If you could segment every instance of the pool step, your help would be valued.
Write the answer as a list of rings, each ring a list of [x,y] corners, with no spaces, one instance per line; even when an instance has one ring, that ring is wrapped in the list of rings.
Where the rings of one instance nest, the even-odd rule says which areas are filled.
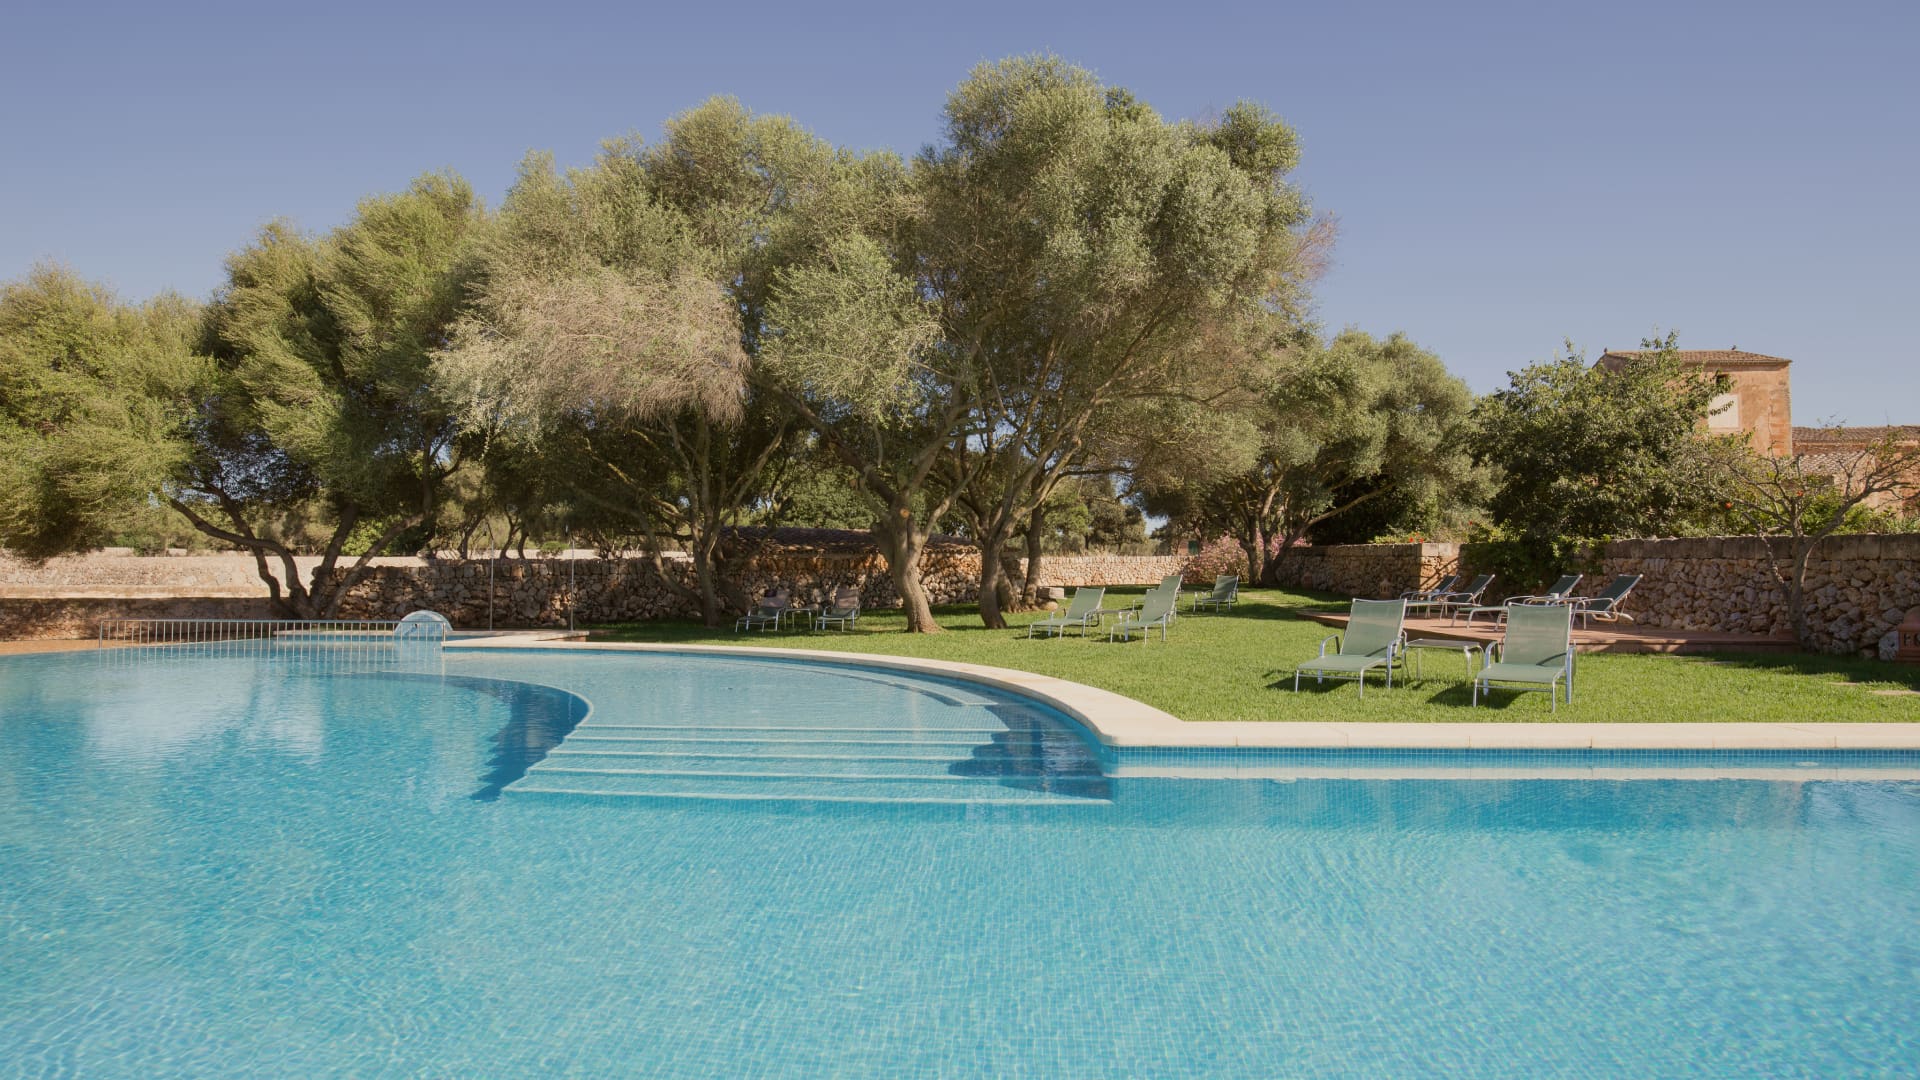
[[[903,753],[944,755],[951,758],[967,758],[976,748],[1005,746],[1010,750],[1025,747],[1036,750],[1053,749],[1072,754],[1085,744],[1070,734],[1013,742],[981,735],[952,737],[947,736],[907,737],[832,735],[820,738],[763,738],[717,733],[694,737],[603,735],[581,728],[568,736],[563,746],[570,750],[646,751],[694,755],[719,754],[804,755],[822,753],[839,753],[880,756]]]
[[[544,768],[532,770],[508,789],[512,794],[654,798],[756,799],[790,801],[897,803],[955,803],[1040,806],[1106,803],[1104,779],[1034,779],[1031,787],[1007,786],[999,783],[962,777],[899,779],[863,777],[796,777],[692,775],[653,775],[565,772]]]
[[[698,799],[1049,806],[1109,803],[1110,788],[1089,745],[1074,730],[1037,726],[1013,730],[975,715],[948,725],[886,726],[883,721],[800,723],[757,716],[736,717],[732,723],[584,722],[504,791],[517,796]]]
[[[801,777],[923,777],[963,780],[1048,775],[1095,777],[1102,775],[1094,762],[1053,762],[1030,755],[1004,755],[988,753],[978,757],[957,758],[951,754],[864,755],[830,752],[805,755],[754,754],[698,755],[651,752],[633,753],[562,748],[552,752],[529,772],[550,772],[632,774],[666,774]]]

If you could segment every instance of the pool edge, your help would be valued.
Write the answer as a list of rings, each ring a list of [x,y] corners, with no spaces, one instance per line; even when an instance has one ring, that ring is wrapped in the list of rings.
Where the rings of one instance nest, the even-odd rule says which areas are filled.
[[[1256,748],[1261,749],[1624,750],[1920,750],[1920,723],[1826,723],[1799,725],[1746,722],[1647,724],[1571,723],[1428,723],[1263,721],[1187,722],[1130,697],[1068,680],[1011,669],[957,662],[866,653],[759,646],[533,640],[520,637],[448,641],[448,651],[520,650],[634,652],[733,656],[752,655],[943,675],[1036,698],[1070,716],[1103,746],[1116,749]]]

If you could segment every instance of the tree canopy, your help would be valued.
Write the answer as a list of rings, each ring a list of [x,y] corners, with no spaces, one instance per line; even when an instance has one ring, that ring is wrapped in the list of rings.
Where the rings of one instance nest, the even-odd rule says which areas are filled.
[[[1436,357],[1399,334],[1380,339],[1349,329],[1325,343],[1311,342],[1282,349],[1249,382],[1248,416],[1250,465],[1222,476],[1210,476],[1189,466],[1145,476],[1149,504],[1193,531],[1233,537],[1245,552],[1250,580],[1266,580],[1290,548],[1318,526],[1389,500],[1404,505],[1469,502],[1479,493],[1466,438],[1473,395]]]
[[[1702,422],[1725,385],[1713,376],[1683,369],[1676,360],[1676,337],[1644,342],[1644,350],[1614,368],[1593,366],[1571,348],[1562,358],[1510,373],[1510,386],[1483,397],[1475,407],[1474,455],[1501,471],[1488,505],[1494,522],[1516,536],[1544,542],[1560,538],[1668,535],[1684,530],[1710,501],[1687,465]]]
[[[0,545],[34,559],[104,544],[113,539],[119,528],[187,466],[191,448],[179,437],[214,374],[212,363],[196,349],[200,315],[199,306],[171,294],[141,305],[128,305],[63,268],[42,265],[20,281],[0,286]]]
[[[944,139],[919,154],[903,176],[901,208],[831,242],[817,259],[779,271],[771,307],[766,369],[786,387],[800,410],[882,506],[878,529],[915,628],[934,629],[914,567],[931,526],[956,506],[964,508],[982,552],[981,609],[988,626],[999,625],[1000,549],[1065,476],[1082,464],[1097,424],[1138,401],[1205,398],[1225,393],[1247,354],[1232,345],[1256,326],[1300,317],[1307,204],[1283,178],[1297,160],[1293,134],[1276,117],[1253,105],[1235,105],[1215,124],[1169,123],[1131,95],[1057,59],[1039,56],[979,66],[948,99]]]
[[[431,175],[400,194],[363,200],[352,223],[319,238],[275,222],[229,261],[227,283],[204,309],[169,296],[134,308],[60,270],[40,270],[0,295],[0,354],[6,371],[0,435],[9,450],[0,521],[8,546],[32,556],[48,555],[97,543],[129,510],[157,501],[171,506],[207,536],[251,553],[275,600],[299,616],[328,616],[371,557],[405,532],[431,523],[444,482],[461,464],[460,430],[429,380],[429,365],[465,299],[466,244],[482,213],[468,186],[451,176]],[[301,545],[276,533],[277,518],[318,506],[331,528],[317,567],[304,576],[295,561]],[[334,572],[349,540],[371,528],[374,534],[343,576]]]

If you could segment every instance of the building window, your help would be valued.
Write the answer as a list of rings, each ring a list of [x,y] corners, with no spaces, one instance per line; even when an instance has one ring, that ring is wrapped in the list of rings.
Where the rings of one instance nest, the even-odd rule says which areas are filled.
[[[1715,397],[1709,406],[1708,427],[1710,431],[1733,431],[1741,429],[1738,400],[1734,393],[1723,393]]]

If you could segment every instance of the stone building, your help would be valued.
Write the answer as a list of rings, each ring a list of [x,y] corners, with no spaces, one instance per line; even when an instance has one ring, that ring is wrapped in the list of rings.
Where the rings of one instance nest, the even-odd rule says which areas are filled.
[[[1752,435],[1754,447],[1774,456],[1793,456],[1796,430],[1792,424],[1789,359],[1742,351],[1736,348],[1725,350],[1680,350],[1677,355],[1683,367],[1729,377],[1731,389],[1714,400],[1714,411],[1708,419],[1708,430],[1718,433],[1745,431]],[[1638,351],[1605,351],[1596,364],[1611,371],[1642,354]]]
[[[1727,377],[1731,383],[1729,391],[1714,400],[1715,410],[1706,422],[1709,430],[1718,433],[1747,432],[1756,448],[1776,457],[1797,456],[1814,469],[1839,471],[1846,461],[1892,437],[1901,443],[1920,445],[1920,425],[1837,427],[1797,427],[1792,424],[1789,359],[1733,349],[1723,350],[1681,350],[1676,353],[1681,364],[1689,369]],[[1613,371],[1642,352],[1606,350],[1596,365]],[[1871,501],[1874,506],[1895,506],[1907,501],[1910,509],[1920,510],[1920,498],[1891,493]],[[1920,473],[1909,479],[1914,489],[1920,492]]]

